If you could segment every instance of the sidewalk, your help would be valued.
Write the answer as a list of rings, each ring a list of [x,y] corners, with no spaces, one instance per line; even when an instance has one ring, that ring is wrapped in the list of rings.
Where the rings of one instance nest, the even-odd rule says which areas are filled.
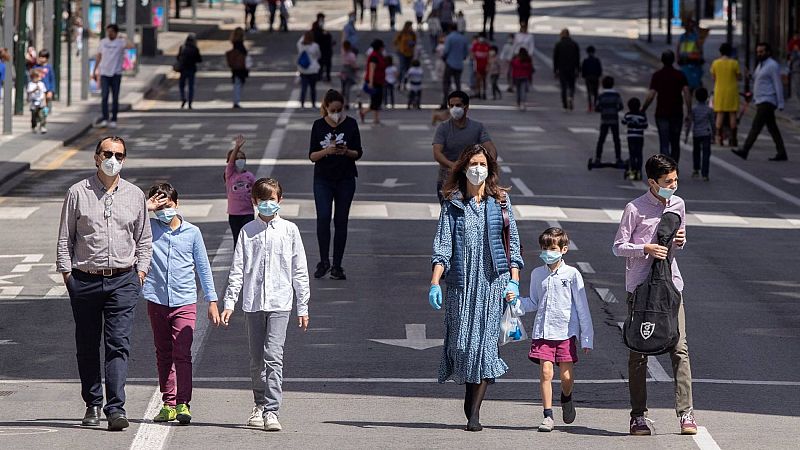
[[[21,116],[14,116],[12,135],[0,135],[0,186],[31,167],[34,163],[49,153],[69,144],[85,133],[100,116],[100,97],[90,93],[88,100],[80,100],[80,64],[73,59],[72,88],[72,105],[66,106],[67,79],[66,74],[66,42],[63,46],[61,93],[61,99],[54,103],[52,114],[47,119],[47,134],[32,134],[30,124],[30,113],[26,105]],[[158,33],[159,55],[155,57],[141,58],[138,74],[123,77],[120,96],[121,121],[125,121],[124,112],[129,110],[166,80],[171,71],[171,64],[175,54],[189,32],[196,33],[200,38],[216,30],[240,15],[238,8],[226,8],[225,12],[217,9],[198,8],[197,21],[193,24],[191,18],[171,19],[169,32]],[[97,47],[97,39],[91,39],[88,51],[94,52]],[[109,128],[107,133],[114,133]]]

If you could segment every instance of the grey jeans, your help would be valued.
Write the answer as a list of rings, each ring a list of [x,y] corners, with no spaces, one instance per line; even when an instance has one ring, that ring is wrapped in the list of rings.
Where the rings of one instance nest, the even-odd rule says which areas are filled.
[[[282,385],[283,351],[290,312],[286,311],[260,312],[244,312],[249,345],[250,359],[250,372],[255,405],[264,407],[264,413],[271,412],[278,414],[282,398]]]

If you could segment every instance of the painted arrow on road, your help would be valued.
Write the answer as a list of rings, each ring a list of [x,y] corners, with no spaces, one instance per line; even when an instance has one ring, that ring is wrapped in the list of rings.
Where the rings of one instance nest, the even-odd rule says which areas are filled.
[[[383,183],[362,183],[364,184],[381,187],[386,188],[393,188],[413,185],[415,183],[398,183],[398,178],[386,178]]]
[[[406,339],[369,339],[372,341],[388,345],[399,346],[419,350],[423,350],[444,345],[443,344],[443,339],[428,339],[426,336],[426,324],[406,324]]]
[[[6,275],[0,276],[0,284],[14,284],[10,281],[6,281],[8,280],[19,277],[24,276],[20,274],[16,275],[11,274],[13,275]]]

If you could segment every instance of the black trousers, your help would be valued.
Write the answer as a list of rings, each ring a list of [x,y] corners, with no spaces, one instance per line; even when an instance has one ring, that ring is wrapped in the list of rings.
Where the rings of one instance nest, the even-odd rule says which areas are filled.
[[[637,172],[641,173],[643,164],[643,151],[644,137],[632,137],[628,136],[627,140],[629,152],[629,168]]]
[[[712,136],[695,137],[693,139],[693,171],[700,171],[703,177],[709,177],[709,171],[711,147],[711,142]]]
[[[103,409],[106,415],[118,412],[125,413],[125,387],[128,370],[128,360],[130,352],[130,340],[133,328],[134,310],[141,292],[141,283],[135,270],[108,277],[73,270],[67,282],[75,324],[76,355],[81,383],[81,394],[86,406],[101,406],[103,402],[102,378],[99,348],[102,340],[105,352],[105,386],[106,404]]]
[[[484,7],[483,16],[483,33],[487,34],[489,40],[492,41],[494,40],[494,23],[496,12],[497,11],[493,8],[488,9]],[[487,22],[488,24],[488,33],[487,30]]]
[[[445,70],[442,82],[443,82],[443,95],[442,106],[449,107],[448,103],[447,98],[451,90],[451,79],[453,84],[455,84],[455,90],[461,90],[461,78],[462,70],[457,70],[452,68],[447,64],[445,64]]]
[[[778,157],[787,157],[784,143],[776,122],[775,112],[776,106],[770,103],[765,103],[757,104],[756,114],[745,142],[743,150],[746,155],[752,147],[765,124],[775,143]]]
[[[567,73],[563,72],[559,72],[559,79],[560,83],[561,93],[562,106],[566,109],[568,105],[567,99],[573,99],[574,97],[576,78],[574,71],[568,71]]]
[[[321,261],[329,261],[331,236],[330,225],[333,218],[335,232],[333,242],[333,267],[341,267],[344,251],[346,245],[349,213],[356,187],[356,181],[355,177],[334,180],[323,177],[314,177],[313,188],[317,219],[317,236]]]
[[[232,234],[234,241],[234,248],[236,245],[240,232],[244,225],[254,220],[256,215],[250,214],[248,215],[229,215],[229,224]]]
[[[659,153],[670,156],[677,162],[679,162],[681,149],[680,144],[680,139],[683,121],[683,114],[670,117],[656,117],[656,123],[659,139]]]
[[[613,124],[601,124],[599,137],[596,148],[596,159],[600,160],[602,158],[603,148],[608,132],[611,131],[614,147],[616,160],[621,160],[621,145],[619,133],[619,124],[615,123]]]

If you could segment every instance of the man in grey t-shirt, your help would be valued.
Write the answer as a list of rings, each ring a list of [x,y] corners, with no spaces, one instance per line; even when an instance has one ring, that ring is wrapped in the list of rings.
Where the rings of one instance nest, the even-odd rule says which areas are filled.
[[[441,191],[449,176],[452,168],[462,152],[466,147],[477,144],[481,144],[496,157],[497,151],[488,133],[482,123],[466,118],[469,106],[469,96],[461,91],[453,91],[448,96],[447,101],[451,119],[442,123],[437,127],[433,141],[433,152],[434,160],[439,163],[440,167],[437,183],[437,193],[440,203],[444,200]]]

